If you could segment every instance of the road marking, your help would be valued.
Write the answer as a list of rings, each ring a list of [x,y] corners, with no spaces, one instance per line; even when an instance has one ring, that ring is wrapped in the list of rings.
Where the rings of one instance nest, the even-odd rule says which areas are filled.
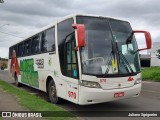
[[[142,89],[142,91],[155,93],[159,93],[160,95],[160,92],[149,90]]]

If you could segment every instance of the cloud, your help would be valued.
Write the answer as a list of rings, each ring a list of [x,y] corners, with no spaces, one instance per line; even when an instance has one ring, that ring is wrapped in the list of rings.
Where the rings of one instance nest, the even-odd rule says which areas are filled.
[[[2,28],[0,28],[0,31],[2,31],[14,34],[21,37],[24,37],[41,28],[51,23],[64,16],[75,13],[79,13],[92,14],[103,16],[106,16],[115,18],[129,21],[134,29],[138,29],[150,31],[153,39],[153,41],[159,41],[160,39],[160,29],[159,31],[160,26],[159,22],[160,18],[160,6],[159,8],[160,1],[154,0],[136,0],[132,1],[126,0],[88,0],[84,1],[80,0],[69,0],[71,1],[63,0],[23,0],[25,1],[19,0],[5,0],[4,4],[0,4],[0,26],[9,22],[10,26],[6,26]],[[20,39],[19,38],[8,36],[10,35],[5,35],[2,33],[0,33],[0,46],[9,46],[16,41]],[[8,56],[7,53],[3,56]],[[3,40],[3,45],[2,43]],[[13,41],[11,42],[8,41]]]
[[[0,57],[4,58],[8,57],[8,53],[9,51],[7,47],[0,47]],[[7,53],[7,54],[6,55],[6,53]]]

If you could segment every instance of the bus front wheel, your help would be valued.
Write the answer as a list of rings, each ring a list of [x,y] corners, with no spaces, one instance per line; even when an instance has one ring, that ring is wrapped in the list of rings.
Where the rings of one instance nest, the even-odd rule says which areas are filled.
[[[58,98],[56,88],[56,86],[53,80],[54,79],[50,80],[48,87],[48,93],[49,99],[51,103],[56,104],[60,103],[60,98]]]

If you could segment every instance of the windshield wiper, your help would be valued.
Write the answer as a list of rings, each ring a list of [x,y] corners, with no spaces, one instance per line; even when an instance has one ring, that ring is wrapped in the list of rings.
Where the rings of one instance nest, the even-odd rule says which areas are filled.
[[[108,65],[106,70],[104,74],[105,75],[107,75],[109,71],[111,64],[112,57],[113,53],[113,51],[111,51],[110,55],[106,64],[107,65]]]
[[[129,68],[131,72],[131,73],[135,73],[134,72],[131,66],[125,57],[122,53],[122,52],[118,50],[118,46],[116,41],[116,43],[117,51],[118,55],[122,57],[122,61],[123,59],[124,61],[128,66],[127,69],[129,66]],[[129,71],[128,70],[128,72],[129,72]]]
[[[131,66],[125,57],[122,53],[121,51],[118,51],[119,54],[128,66],[132,74],[133,72],[134,74],[134,72]]]
[[[129,68],[131,72],[131,73],[135,73],[134,72],[131,66],[125,57],[122,53],[123,52],[119,51],[117,42],[115,42],[117,48],[117,52],[119,56],[121,56],[124,61],[128,66],[127,69],[129,66]]]
[[[120,57],[121,57],[126,69],[128,73],[131,71],[131,73],[135,73],[134,72],[132,68],[129,63],[125,57],[122,53],[122,52],[118,50],[117,52]],[[104,74],[104,75],[108,75],[109,70],[111,66],[111,62],[113,58],[113,54],[114,56],[113,51],[111,51],[110,55],[106,64],[107,65],[108,65],[106,70]],[[114,59],[115,59],[115,58],[114,57]],[[119,64],[120,66],[120,63]]]

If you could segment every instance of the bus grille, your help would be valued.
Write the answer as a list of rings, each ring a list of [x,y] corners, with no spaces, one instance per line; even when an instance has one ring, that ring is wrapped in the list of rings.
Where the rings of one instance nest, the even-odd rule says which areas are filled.
[[[118,83],[112,83],[108,84],[110,83],[101,85],[102,89],[119,89],[123,88],[132,87],[134,84],[134,82],[130,82],[126,81],[128,82]]]

